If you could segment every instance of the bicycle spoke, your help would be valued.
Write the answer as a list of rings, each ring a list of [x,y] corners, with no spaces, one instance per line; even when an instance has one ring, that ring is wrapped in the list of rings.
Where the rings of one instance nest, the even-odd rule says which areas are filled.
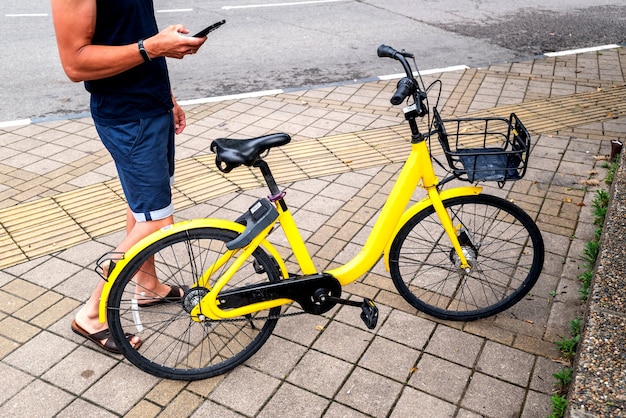
[[[459,258],[442,228],[437,215],[432,206],[417,214],[403,227],[394,240],[390,254],[390,264],[394,283],[405,299],[418,308],[432,315],[448,319],[475,319],[500,312],[519,300],[537,279],[543,260],[543,245],[540,234],[533,222],[524,213],[511,203],[495,197],[478,195],[451,199],[444,202],[454,226],[459,232],[459,241],[471,269],[467,272],[461,270]]]
[[[238,235],[232,231],[208,228],[198,228],[182,231],[164,240],[155,241],[128,263],[118,276],[110,294],[108,314],[111,331],[125,356],[138,367],[157,376],[175,379],[194,380],[220,374],[245,361],[267,340],[276,323],[281,308],[274,308],[255,314],[223,321],[195,320],[189,314],[190,310],[208,290],[197,286],[200,282],[212,286],[206,279],[217,277],[231,265],[233,252],[226,249],[225,244]],[[279,276],[275,266],[267,255],[258,248],[226,285],[225,290],[266,281],[278,281]],[[186,289],[183,300],[165,300],[154,295],[147,286],[156,275],[161,283]],[[133,349],[121,336],[128,332],[136,335],[144,342],[138,350]],[[162,302],[150,307],[142,307],[140,301],[150,297],[152,302]],[[260,271],[254,268],[253,261],[263,267]]]

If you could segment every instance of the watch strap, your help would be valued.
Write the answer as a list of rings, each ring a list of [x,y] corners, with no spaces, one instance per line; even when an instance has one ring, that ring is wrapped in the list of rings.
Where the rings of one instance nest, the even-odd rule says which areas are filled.
[[[143,43],[144,41],[144,39],[139,39],[138,44],[138,48],[141,55],[145,63],[149,62],[152,60],[151,59],[145,48]]]

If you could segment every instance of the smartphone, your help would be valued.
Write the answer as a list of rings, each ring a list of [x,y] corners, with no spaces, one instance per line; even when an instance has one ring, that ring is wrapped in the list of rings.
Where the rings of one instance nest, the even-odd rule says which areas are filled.
[[[225,20],[221,20],[209,26],[197,33],[193,35],[193,37],[197,37],[199,38],[207,36],[208,34],[221,26],[226,22]]]

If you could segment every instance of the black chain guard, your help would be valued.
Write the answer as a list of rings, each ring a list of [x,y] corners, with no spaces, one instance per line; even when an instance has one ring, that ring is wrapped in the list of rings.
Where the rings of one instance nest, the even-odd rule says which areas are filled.
[[[284,298],[293,300],[299,304],[305,312],[318,315],[327,312],[335,306],[336,302],[332,300],[341,296],[341,284],[331,275],[323,273],[299,277],[291,277],[278,282],[261,283],[228,290],[218,294],[219,309],[232,309],[255,303]]]

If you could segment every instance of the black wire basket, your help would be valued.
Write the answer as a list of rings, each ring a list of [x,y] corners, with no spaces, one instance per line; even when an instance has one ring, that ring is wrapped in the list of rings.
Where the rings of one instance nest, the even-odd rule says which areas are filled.
[[[452,173],[458,179],[471,182],[492,181],[503,183],[523,178],[526,172],[530,150],[530,136],[527,130],[517,116],[513,112],[509,118],[474,118],[442,119],[439,113],[435,107],[434,112],[434,127]]]

